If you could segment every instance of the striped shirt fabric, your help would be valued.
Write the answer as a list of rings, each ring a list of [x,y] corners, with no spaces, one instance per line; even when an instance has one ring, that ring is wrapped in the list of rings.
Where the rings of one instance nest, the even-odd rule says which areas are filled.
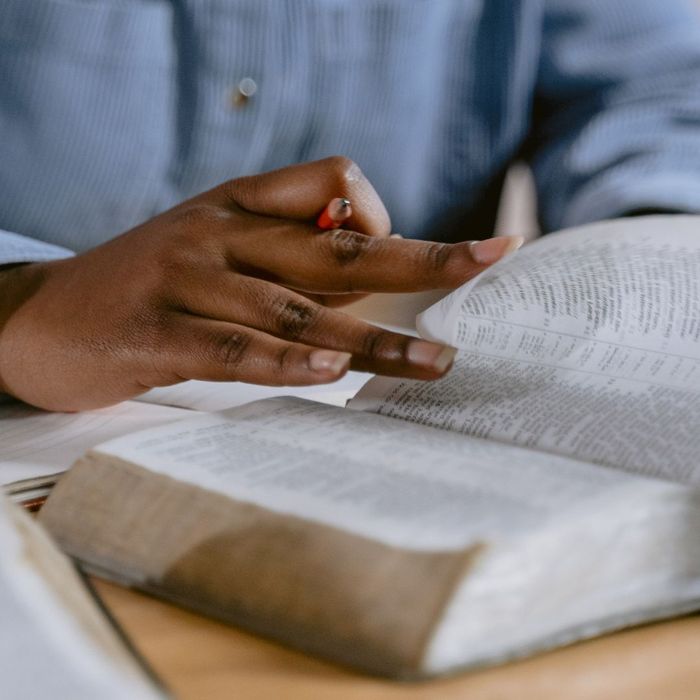
[[[485,236],[491,229],[505,170],[516,159],[527,159],[534,171],[543,228],[549,230],[646,208],[700,212],[700,15],[691,0],[191,0],[1,0],[0,5],[0,230],[0,263],[58,258],[93,247],[193,194],[228,179],[334,154],[347,155],[358,163],[386,203],[395,229],[406,236],[452,240]]]

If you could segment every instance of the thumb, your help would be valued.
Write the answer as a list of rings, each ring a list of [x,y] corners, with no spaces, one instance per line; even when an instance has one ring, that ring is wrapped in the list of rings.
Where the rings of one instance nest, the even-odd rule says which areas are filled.
[[[231,180],[217,188],[230,204],[260,215],[299,220],[315,221],[320,213],[333,198],[340,197],[349,199],[352,205],[352,214],[346,222],[346,228],[372,236],[387,237],[391,231],[391,223],[387,212],[379,196],[357,165],[349,159],[336,156],[322,160],[288,167],[262,174]]]

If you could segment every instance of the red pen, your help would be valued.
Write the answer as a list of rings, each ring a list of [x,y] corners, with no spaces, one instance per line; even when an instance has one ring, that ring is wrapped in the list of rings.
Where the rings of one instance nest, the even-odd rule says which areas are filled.
[[[333,198],[329,203],[317,219],[317,226],[324,230],[329,230],[339,228],[352,214],[351,202],[345,198]]]

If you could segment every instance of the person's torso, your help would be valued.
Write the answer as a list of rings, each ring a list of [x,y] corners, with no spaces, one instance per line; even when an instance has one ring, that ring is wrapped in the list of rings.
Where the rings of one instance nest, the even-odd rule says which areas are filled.
[[[101,242],[189,196],[230,178],[336,154],[347,155],[360,165],[388,206],[395,229],[412,236],[424,235],[455,208],[469,210],[483,202],[526,136],[538,58],[541,2],[528,0],[155,0],[2,0],[0,7],[0,227],[79,250]]]

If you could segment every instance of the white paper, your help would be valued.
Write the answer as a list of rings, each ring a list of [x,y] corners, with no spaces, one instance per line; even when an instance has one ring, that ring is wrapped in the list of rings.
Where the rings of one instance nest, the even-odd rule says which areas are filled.
[[[462,546],[474,540],[530,528],[572,504],[628,484],[629,477],[573,461],[374,416],[291,398],[263,400],[243,407],[117,439],[100,446],[97,452],[112,455],[189,483],[282,512],[291,513],[404,546],[445,548]]]
[[[461,347],[454,369],[447,377],[433,384],[376,378],[363,389],[350,407],[507,442],[686,483],[700,484],[700,299],[700,217],[652,217],[596,225],[546,237],[499,263],[419,316],[418,327],[424,335]]]
[[[180,407],[210,412],[223,410],[261,399],[282,396],[295,396],[333,405],[344,406],[373,375],[368,373],[350,371],[342,379],[329,384],[294,387],[266,386],[237,382],[213,382],[192,380],[168,387],[154,388],[137,399],[142,402]]]
[[[598,375],[636,379],[664,386],[700,387],[700,217],[655,217],[607,222],[544,237],[507,258],[421,314],[416,321],[421,334],[472,352],[585,371]]]
[[[526,447],[688,484],[700,484],[700,396],[697,392],[569,370],[472,353],[460,352],[451,373],[439,381],[427,382],[378,378],[369,383],[351,403],[351,408]]]
[[[154,700],[165,697],[152,686],[87,593],[67,560],[25,514],[11,511],[13,507],[0,496],[0,620],[0,684],[2,697],[14,700],[32,700],[41,697],[69,700],[80,698]]]
[[[192,411],[133,402],[126,402],[111,408],[77,413],[53,413],[40,410],[18,402],[0,403],[0,485],[66,470],[91,447],[113,437],[192,415]]]

